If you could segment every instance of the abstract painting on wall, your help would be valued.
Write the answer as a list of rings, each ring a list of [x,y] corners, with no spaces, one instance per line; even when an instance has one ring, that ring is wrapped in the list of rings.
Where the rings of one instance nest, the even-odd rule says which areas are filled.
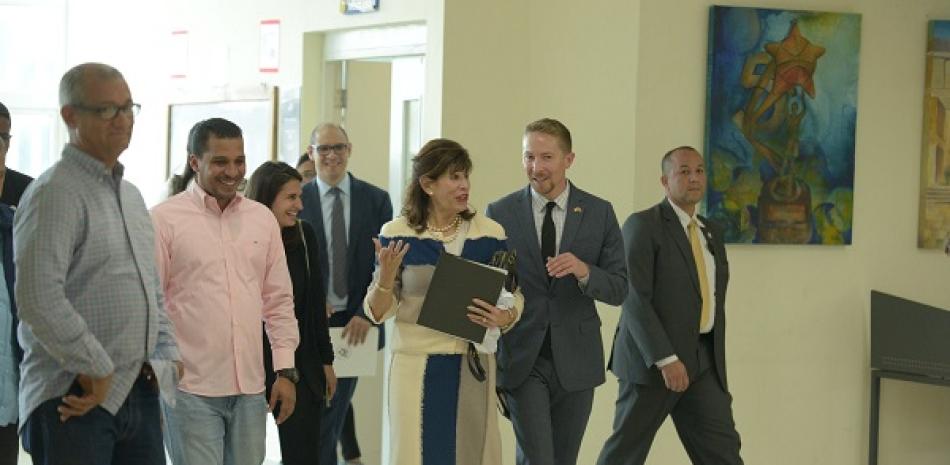
[[[851,244],[852,226],[860,23],[860,15],[850,14],[713,6],[710,13],[709,31],[705,152],[708,178],[705,213],[724,227],[728,243],[809,244]]]
[[[918,248],[939,249],[945,242],[950,245],[950,180],[950,121],[947,117],[947,111],[950,107],[950,20],[929,22],[928,46],[926,54],[926,70],[924,112],[924,135],[922,155],[920,204],[918,238]]]

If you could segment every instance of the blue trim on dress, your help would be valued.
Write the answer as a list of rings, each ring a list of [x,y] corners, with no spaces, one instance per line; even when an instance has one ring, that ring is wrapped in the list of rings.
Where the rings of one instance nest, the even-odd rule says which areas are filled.
[[[441,253],[444,249],[443,244],[436,240],[428,238],[422,238],[407,236],[398,236],[390,237],[380,236],[379,239],[382,246],[385,247],[392,241],[397,241],[401,240],[405,243],[409,245],[409,250],[402,262],[402,266],[423,265],[430,265],[435,266]]]
[[[434,354],[427,357],[423,383],[422,408],[422,432],[421,443],[422,465],[451,465],[456,463],[456,435],[462,355],[456,354],[444,355]]]
[[[435,266],[444,247],[443,243],[434,239],[405,236],[396,236],[390,237],[380,236],[379,241],[384,248],[391,242],[400,240],[409,245],[409,251],[403,259],[402,266],[425,265]],[[494,253],[501,250],[507,250],[506,240],[489,237],[481,237],[474,239],[466,239],[463,245],[461,257],[484,264],[489,263]]]
[[[507,250],[506,241],[504,240],[491,237],[483,237],[475,239],[466,240],[463,246],[461,257],[481,263],[486,264],[490,263],[491,259],[495,252],[500,251]]]

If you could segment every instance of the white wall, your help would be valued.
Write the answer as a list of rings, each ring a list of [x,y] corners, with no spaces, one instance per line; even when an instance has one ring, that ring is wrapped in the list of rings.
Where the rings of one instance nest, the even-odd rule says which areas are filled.
[[[825,1],[796,2],[760,1],[757,6],[862,13],[857,132],[853,245],[846,247],[729,246],[732,278],[728,303],[729,319],[728,360],[737,421],[744,440],[747,463],[790,463],[857,464],[867,459],[869,290],[877,289],[950,309],[950,296],[942,285],[950,278],[945,255],[916,249],[917,201],[927,19],[950,17],[950,3],[943,1]],[[642,7],[637,144],[637,160],[644,169],[637,171],[635,205],[643,208],[660,196],[656,155],[682,142],[702,146],[708,1],[675,2],[644,1]],[[881,464],[943,464],[950,453],[944,439],[950,430],[950,391],[886,381],[882,393]],[[670,435],[658,443],[657,452],[670,457],[677,448]]]
[[[732,275],[729,297],[728,364],[746,463],[855,465],[866,461],[868,385],[868,293],[873,288],[949,308],[947,257],[915,248],[926,21],[950,16],[950,4],[944,0],[800,0],[795,3],[761,0],[755,6],[862,13],[855,189],[854,245],[845,247],[729,246]],[[620,219],[661,199],[657,160],[666,149],[679,144],[703,145],[708,0],[610,0],[594,3],[563,0],[489,1],[447,0],[444,7],[445,23],[430,21],[431,48],[444,53],[444,62],[426,71],[442,81],[428,101],[441,102],[442,115],[429,114],[428,136],[440,133],[466,144],[475,158],[473,203],[478,207],[525,184],[519,162],[521,129],[526,122],[546,115],[561,118],[574,130],[578,159],[569,174],[579,185],[611,200]],[[382,12],[361,17],[340,17],[333,1],[288,0],[271,2],[70,0],[68,65],[91,59],[113,63],[127,74],[135,98],[145,104],[130,150],[123,157],[131,179],[149,193],[161,189],[157,174],[164,165],[164,107],[177,91],[167,78],[161,52],[172,29],[192,30],[193,88],[253,86],[263,81],[284,86],[300,86],[302,32],[441,18],[442,2],[384,0]],[[950,390],[885,381],[880,464],[944,464],[950,452],[945,439],[950,431]],[[599,390],[579,463],[592,464],[612,421],[616,384],[611,378]],[[282,19],[281,73],[264,77],[257,72],[257,23],[270,17]],[[672,428],[665,427],[658,437],[649,464],[687,464]],[[609,343],[619,310],[601,307],[604,339]],[[510,428],[506,427],[506,463],[512,463]]]
[[[805,0],[792,3],[762,0],[756,6],[861,13],[863,18],[858,104],[854,244],[847,247],[729,246],[732,277],[727,303],[729,315],[727,354],[735,414],[747,463],[788,464],[858,464],[867,461],[868,358],[869,291],[874,288],[950,309],[949,274],[945,255],[915,248],[926,20],[950,17],[950,2],[934,0],[890,1]],[[573,129],[578,159],[569,174],[574,181],[611,201],[621,221],[630,213],[660,201],[659,158],[669,148],[683,144],[703,146],[708,9],[713,3],[705,0],[572,2],[568,1],[466,2],[459,0],[446,2],[443,128],[446,136],[460,139],[475,155],[474,197],[479,205],[524,184],[518,162],[520,129],[527,120],[549,115],[563,119]],[[950,454],[945,438],[950,430],[950,390],[885,381],[881,437],[881,464],[944,464]],[[617,383],[610,376],[608,382],[597,390],[593,414],[578,463],[593,463],[611,422]],[[670,425],[660,431],[648,464],[689,463]],[[617,309],[603,306],[604,337],[609,342],[616,320]]]
[[[156,175],[165,171],[167,105],[172,102],[221,99],[264,85],[300,87],[303,74],[303,36],[305,32],[367,27],[377,25],[440,20],[441,2],[398,0],[383,2],[379,12],[361,15],[343,15],[339,13],[339,2],[323,0],[276,0],[272,2],[207,0],[200,1],[172,0],[165,2],[137,0],[67,0],[67,67],[86,61],[100,61],[114,65],[125,74],[135,100],[143,104],[143,111],[137,119],[131,146],[120,160],[127,166],[127,177],[139,186],[150,205],[158,200],[164,187],[164,179]],[[280,69],[277,73],[259,73],[259,22],[266,19],[281,20]],[[187,29],[189,38],[187,78],[171,79],[171,31]],[[185,156],[183,149],[176,148],[172,156]]]

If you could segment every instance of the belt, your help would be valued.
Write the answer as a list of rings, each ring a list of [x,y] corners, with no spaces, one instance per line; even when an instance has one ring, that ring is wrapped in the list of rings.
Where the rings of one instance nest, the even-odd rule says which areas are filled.
[[[157,378],[153,369],[151,365],[146,361],[142,366],[139,374],[137,378],[136,377],[136,382],[140,381],[148,385],[153,387],[157,387]]]

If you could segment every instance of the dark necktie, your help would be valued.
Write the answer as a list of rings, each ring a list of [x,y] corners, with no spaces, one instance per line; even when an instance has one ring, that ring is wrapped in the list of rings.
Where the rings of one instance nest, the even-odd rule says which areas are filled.
[[[336,296],[343,298],[347,296],[347,272],[346,253],[347,249],[346,234],[346,228],[344,214],[344,209],[341,196],[343,192],[337,187],[333,187],[330,191],[334,196],[331,214],[331,240],[333,291]]]
[[[557,204],[550,200],[546,205],[546,210],[544,218],[542,222],[541,235],[542,264],[546,267],[547,259],[555,256],[557,252],[556,245],[556,235],[555,228],[552,216],[552,211]],[[551,346],[551,334],[550,327],[547,327],[540,351],[539,356],[549,360],[553,358]],[[546,273],[549,283],[553,278]]]
[[[546,264],[548,258],[554,257],[557,253],[556,246],[556,235],[555,228],[552,216],[552,210],[557,204],[551,201],[546,204],[546,210],[544,218],[542,222],[541,237],[541,247],[543,264]]]

